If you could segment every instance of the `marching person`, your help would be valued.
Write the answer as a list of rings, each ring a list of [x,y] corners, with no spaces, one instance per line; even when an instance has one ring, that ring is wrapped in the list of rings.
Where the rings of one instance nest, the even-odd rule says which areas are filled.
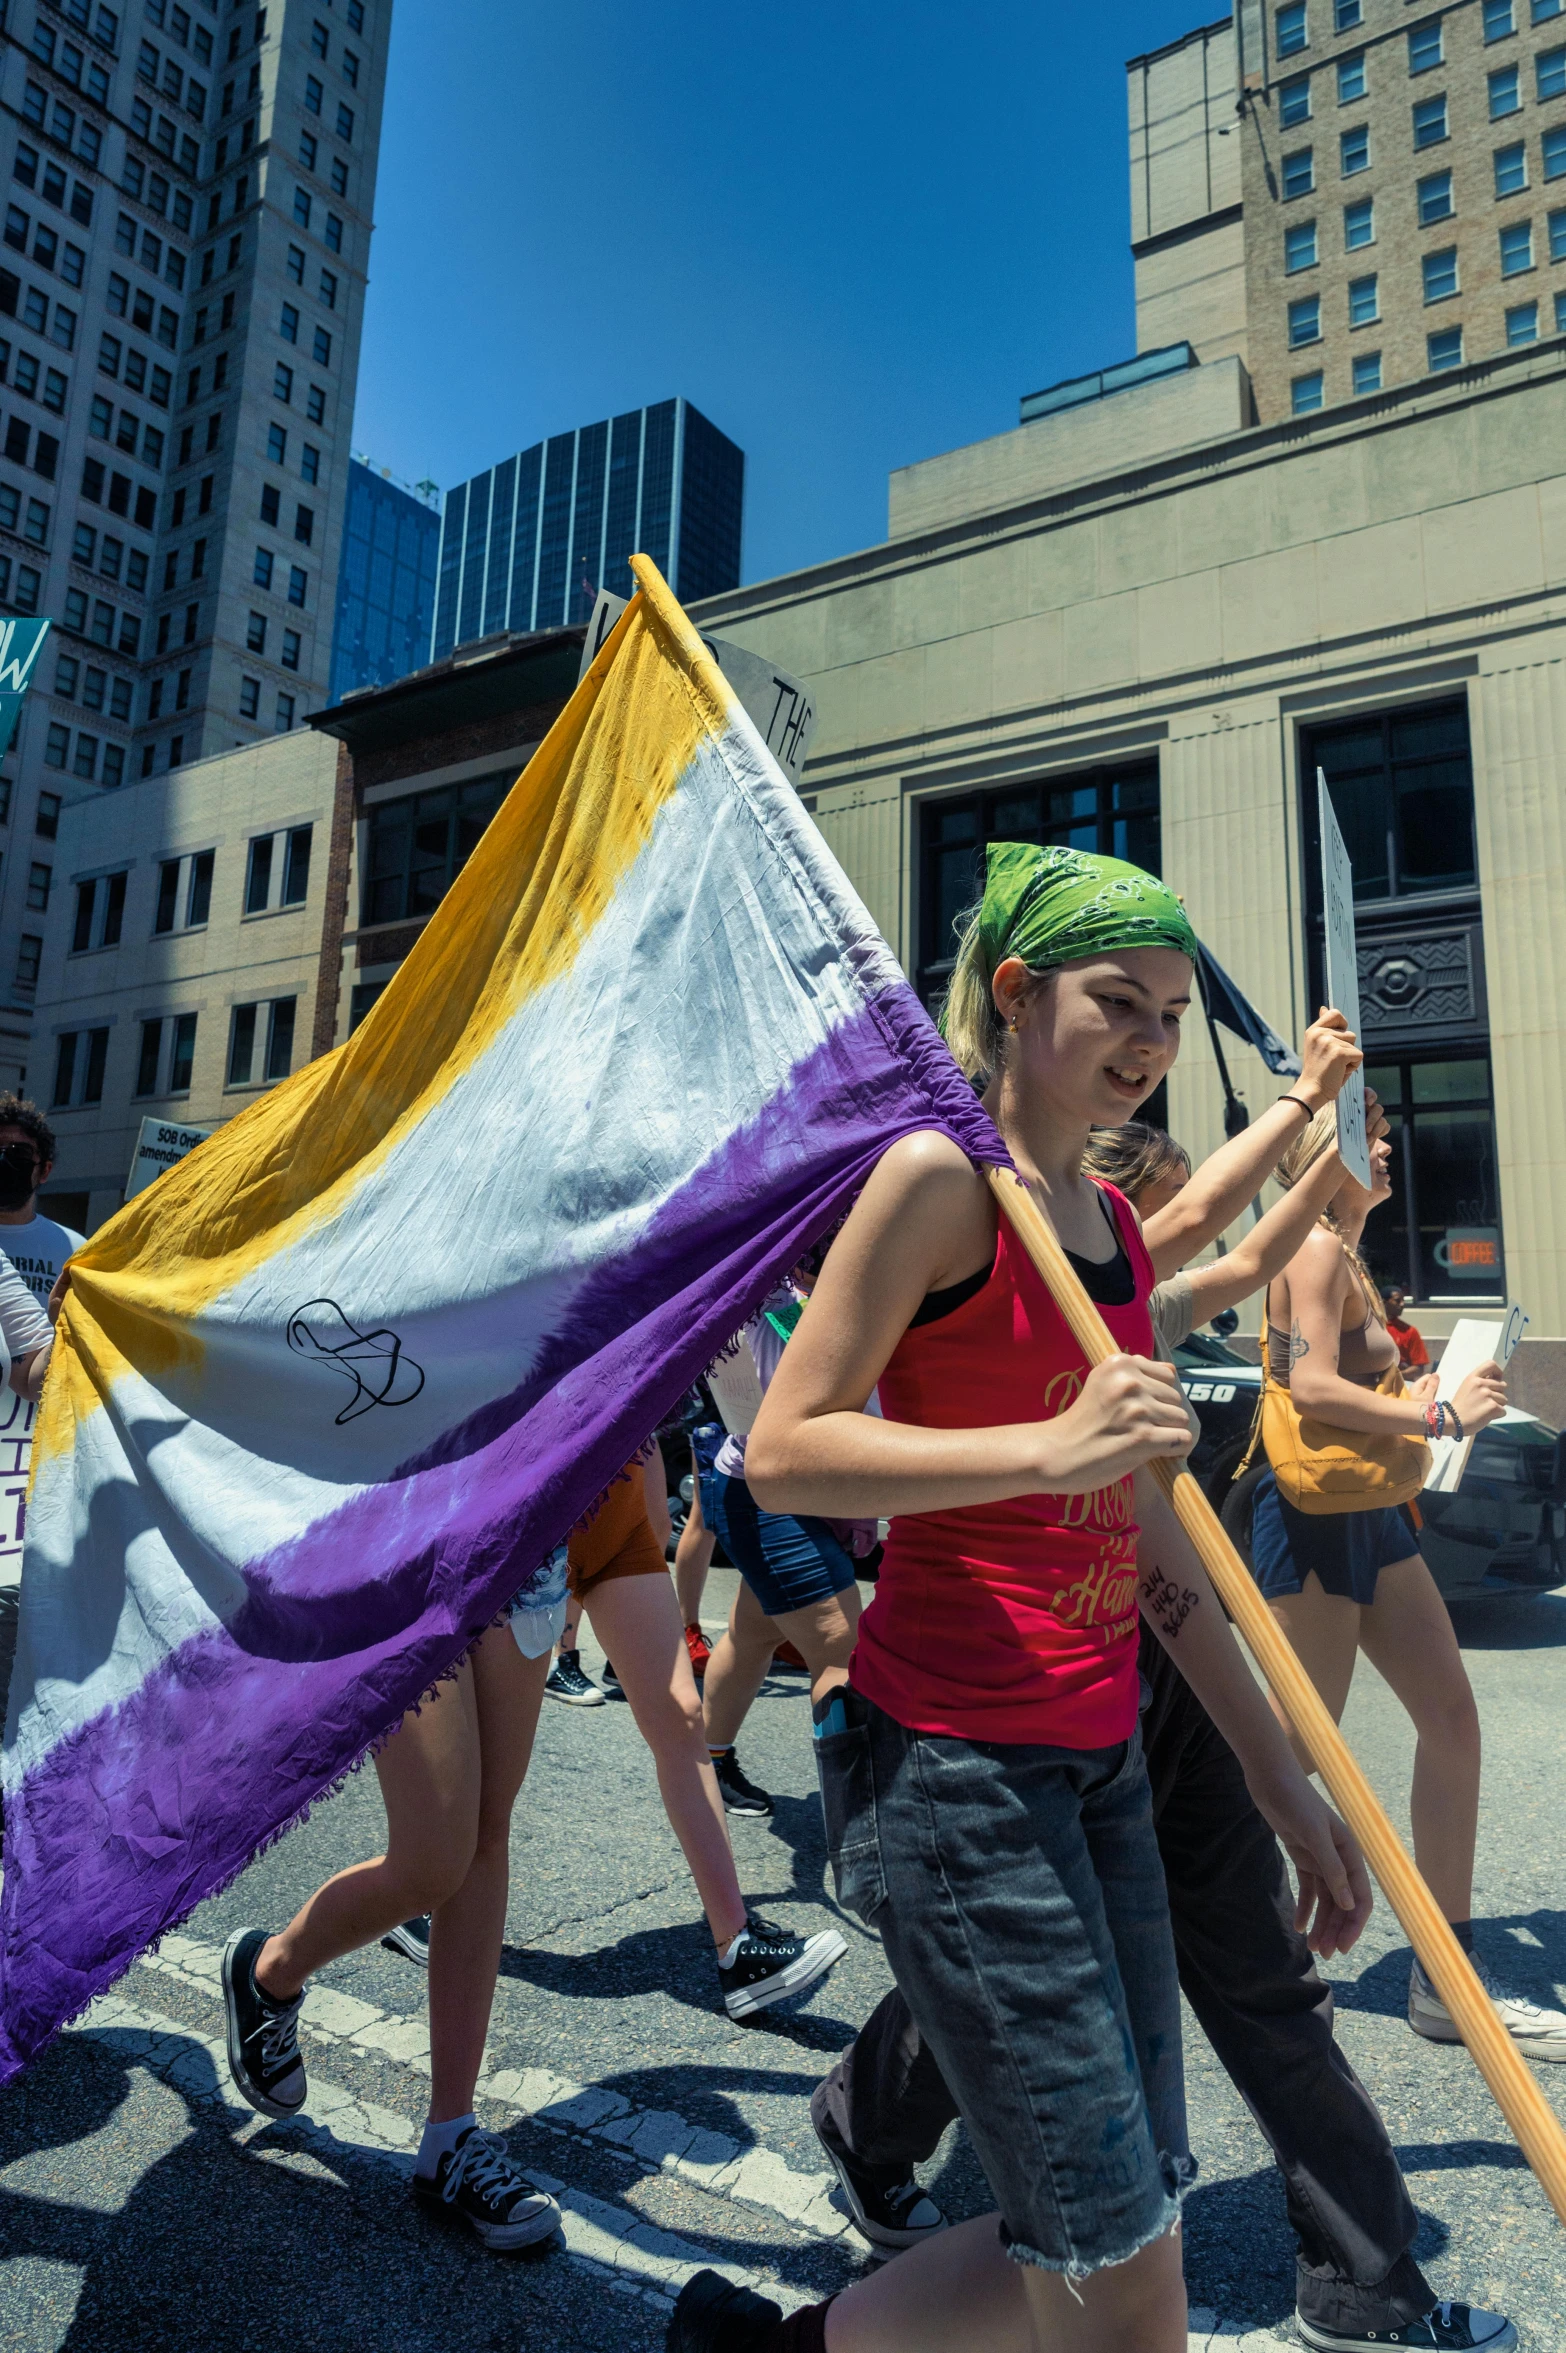
[[[1296,1923],[1282,1853],[1249,1794],[1241,1767],[1167,1653],[1144,1624],[1139,1649],[1141,1727],[1182,1990],[1275,2154],[1297,2243],[1296,2326],[1303,2342],[1323,2353],[1382,2353],[1382,2348],[1439,2347],[1446,2353],[1503,2353],[1517,2338],[1505,2316],[1437,2297],[1411,2254],[1418,2225],[1382,2118],[1333,2039],[1333,1998]],[[811,2099],[811,2118],[862,2235],[880,2248],[909,2248],[946,2227],[947,2218],[915,2177],[958,2110],[900,1992],[893,1988]],[[1344,1178],[1333,1150],[1224,1258],[1161,1284],[1153,1296],[1155,1327],[1175,1346],[1195,1322],[1250,1294],[1290,1259]],[[1099,1181],[1119,1184],[1139,1213],[1154,1262],[1167,1210],[1188,1190],[1222,1220],[1236,1176],[1247,1200],[1270,1168],[1237,1166],[1236,1150],[1266,1124],[1267,1115],[1195,1173],[1173,1139],[1138,1122],[1093,1131],[1083,1166]],[[1325,1014],[1306,1036],[1305,1075],[1281,1102],[1295,1132],[1337,1093],[1359,1056],[1336,1014]],[[1185,1211],[1174,1247],[1198,1250],[1218,1231],[1192,1226]],[[1339,1041],[1330,1055],[1312,1054],[1326,1024]],[[1386,1125],[1371,1094],[1367,1122],[1373,1137]]]
[[[1403,1505],[1419,1492],[1428,1466],[1427,1440],[1471,1435],[1497,1421],[1507,1406],[1504,1375],[1495,1363],[1480,1366],[1463,1381],[1450,1403],[1438,1401],[1434,1374],[1403,1390],[1398,1350],[1359,1247],[1367,1218],[1391,1196],[1389,1144],[1371,1146],[1371,1186],[1345,1172],[1304,1245],[1268,1289],[1264,1341],[1264,1432],[1270,1469],[1256,1489],[1251,1545],[1255,1578],[1333,1717],[1340,1720],[1361,1650],[1410,1715],[1417,1733],[1410,1811],[1416,1862],[1519,2049],[1535,2059],[1566,2062],[1566,2013],[1545,2009],[1499,1983],[1475,1947],[1471,1911],[1482,1752],[1477,1708],[1449,1615],[1421,1554],[1417,1531]],[[1279,1182],[1299,1187],[1335,1147],[1334,1119],[1326,1111],[1315,1116],[1279,1163]],[[1458,2042],[1458,2030],[1416,1958],[1411,1969],[1407,2019],[1415,2032],[1435,2041]],[[1309,1755],[1290,1726],[1296,1752],[1309,1770]]]
[[[1422,1335],[1404,1315],[1406,1295],[1398,1286],[1391,1286],[1382,1291],[1387,1330],[1397,1345],[1400,1365],[1405,1372],[1423,1373],[1429,1368],[1430,1358]]]
[[[1370,1905],[1357,1845],[1306,1781],[1242,1659],[1195,1555],[1145,1465],[1189,1451],[1191,1428],[1173,1370],[1150,1360],[1153,1268],[1128,1204],[1080,1174],[1089,1131],[1133,1113],[1175,1059],[1196,946],[1180,902],[1157,880],[1117,861],[1028,845],[990,844],[984,899],[964,938],[947,1006],[947,1037],[964,1069],[986,1076],[985,1105],[1123,1352],[1091,1370],[982,1176],[946,1137],[915,1135],[885,1153],[851,1211],[764,1399],[747,1450],[747,1476],[762,1510],[892,1517],[879,1579],[850,1668],[818,1672],[812,1701],[828,1834],[842,1899],[881,1932],[898,1983],[965,2121],[1000,2211],[940,2233],[873,2278],[789,2321],[707,2272],[684,2289],[667,2340],[682,2353],[951,2353],[1061,2346],[1078,2353],[1185,2353],[1186,2309],[1176,2220],[1189,2176],[1175,1958],[1137,1727],[1138,1604],[1237,1754],[1256,1803],[1287,1847],[1300,1881],[1298,1917],[1324,1952],[1353,1943]],[[862,1411],[878,1383],[884,1420]]]

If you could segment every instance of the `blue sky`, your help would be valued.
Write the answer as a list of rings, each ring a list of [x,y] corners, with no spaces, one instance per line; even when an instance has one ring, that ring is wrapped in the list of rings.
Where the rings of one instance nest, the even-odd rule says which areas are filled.
[[[1189,0],[1122,0],[1114,8],[1072,9],[1055,0],[994,0],[982,11],[940,0],[793,0],[786,10],[696,0],[541,7],[536,0],[396,0],[354,445],[407,479],[451,484],[547,434],[681,391],[747,451],[745,579],[797,568],[884,538],[889,469],[1015,425],[1021,393],[1133,352],[1123,61],[1204,21]]]

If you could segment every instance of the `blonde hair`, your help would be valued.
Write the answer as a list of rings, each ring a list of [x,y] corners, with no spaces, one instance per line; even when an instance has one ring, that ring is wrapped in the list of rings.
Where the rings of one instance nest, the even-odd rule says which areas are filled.
[[[1090,1133],[1082,1164],[1083,1174],[1113,1185],[1135,1205],[1140,1195],[1170,1178],[1189,1179],[1192,1170],[1188,1153],[1165,1131],[1146,1122],[1128,1121],[1116,1127],[1095,1127]]]
[[[959,946],[955,964],[938,1015],[938,1025],[952,1054],[965,1075],[982,1089],[998,1071],[1004,1058],[1008,1025],[994,1003],[992,980],[986,973],[980,931],[981,901],[970,906],[957,920]],[[1029,969],[1029,989],[1051,977]]]
[[[1337,1143],[1336,1103],[1328,1103],[1319,1109],[1281,1157],[1275,1169],[1276,1180],[1287,1190],[1304,1180]],[[1337,1240],[1358,1279],[1375,1316],[1385,1325],[1386,1311],[1381,1292],[1357,1246],[1350,1243],[1338,1225],[1330,1204],[1321,1212],[1321,1221]]]

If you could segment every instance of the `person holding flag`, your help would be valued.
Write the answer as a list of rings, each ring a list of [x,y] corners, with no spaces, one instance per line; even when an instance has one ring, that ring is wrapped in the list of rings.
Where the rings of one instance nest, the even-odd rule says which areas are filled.
[[[898,1984],[964,2118],[1000,2212],[947,2230],[832,2303],[776,2324],[713,2273],[687,2284],[668,2335],[678,2353],[862,2353],[1068,2345],[1083,2353],[1183,2353],[1187,2336],[1177,2217],[1189,2178],[1175,1959],[1137,1727],[1138,1605],[1240,1759],[1256,1802],[1295,1862],[1301,1922],[1328,1953],[1354,1942],[1371,1901],[1357,1843],[1306,1782],[1240,1655],[1195,1555],[1144,1465],[1188,1452],[1192,1431],[1173,1369],[1151,1361],[1153,1269],[1129,1204],[1080,1174],[1090,1130],[1134,1113],[1175,1060],[1197,944],[1175,894],[1135,867],[1065,849],[991,843],[983,899],[963,938],[944,1019],[960,1067],[986,1080],[985,1106],[1124,1353],[1090,1371],[983,1176],[944,1136],[910,1137],[886,1152],[851,1210],[764,1400],[747,1448],[747,1477],[766,1510],[892,1517],[880,1576],[850,1668],[818,1677],[813,1699],[827,1835],[841,1898],[881,1933]],[[877,1384],[884,1420],[862,1411]]]

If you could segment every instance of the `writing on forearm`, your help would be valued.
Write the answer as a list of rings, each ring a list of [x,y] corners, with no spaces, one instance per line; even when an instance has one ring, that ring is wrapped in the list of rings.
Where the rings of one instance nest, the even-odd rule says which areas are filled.
[[[1199,1594],[1189,1587],[1182,1587],[1155,1567],[1142,1578],[1140,1588],[1143,1606],[1167,1639],[1173,1640],[1199,1603]]]
[[[1289,1356],[1291,1364],[1296,1363],[1310,1352],[1310,1345],[1303,1335],[1300,1324],[1297,1317],[1292,1324],[1289,1343]]]

